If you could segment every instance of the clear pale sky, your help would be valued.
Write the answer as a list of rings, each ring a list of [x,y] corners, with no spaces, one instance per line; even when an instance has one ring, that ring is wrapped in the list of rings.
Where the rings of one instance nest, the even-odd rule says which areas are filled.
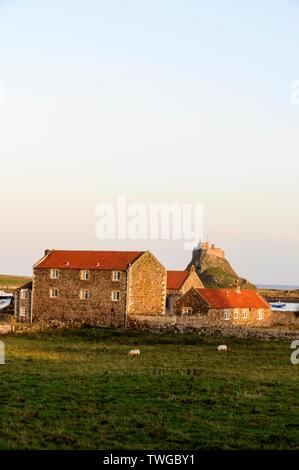
[[[115,202],[118,195],[126,195],[130,202],[147,203],[200,203],[204,205],[205,237],[224,249],[229,260],[240,275],[258,283],[299,284],[299,147],[299,105],[291,102],[291,83],[299,78],[299,2],[290,0],[213,1],[187,0],[58,0],[49,2],[33,0],[0,0],[0,89],[4,89],[0,111],[1,232],[0,274],[31,274],[33,263],[41,257],[45,248],[68,249],[149,249],[170,269],[184,269],[191,256],[179,242],[125,241],[99,241],[95,235],[95,208],[101,202]]]

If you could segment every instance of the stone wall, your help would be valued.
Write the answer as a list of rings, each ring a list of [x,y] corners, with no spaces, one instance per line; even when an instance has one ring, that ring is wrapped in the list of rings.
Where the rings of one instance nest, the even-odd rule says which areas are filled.
[[[112,271],[100,270],[89,270],[89,279],[85,280],[81,279],[81,270],[77,269],[60,269],[58,279],[50,279],[51,270],[46,268],[35,268],[33,280],[33,302],[32,315],[33,321],[39,321],[56,320],[68,322],[79,322],[83,320],[92,324],[119,327],[124,326],[124,317],[126,297],[126,272],[121,271],[120,281],[112,281]],[[112,291],[120,291],[120,296],[119,301],[112,301]],[[58,298],[50,298],[50,288],[58,289]],[[89,295],[88,299],[82,299],[80,292],[84,290],[88,290]]]
[[[31,320],[32,294],[32,290],[27,288],[23,290],[27,290],[27,297],[28,298],[24,299],[22,293],[23,289],[18,289],[15,293],[14,300],[14,316],[17,321],[22,322],[30,322]],[[24,315],[24,308],[26,308],[26,315]]]
[[[191,269],[188,276],[181,289],[182,294],[186,293],[191,287],[198,288],[203,288],[204,286],[202,282],[199,278],[194,267],[192,268]]]
[[[165,315],[166,299],[166,290],[167,272],[163,265],[149,252],[146,252],[128,269],[128,288],[127,311],[128,315],[134,314],[161,315]]]
[[[14,331],[14,329],[13,325],[7,324],[0,324],[0,334],[8,334]]]
[[[161,316],[157,317],[141,315],[134,315],[129,318],[128,327],[140,330],[156,332],[165,332],[188,333],[197,334],[201,336],[209,336],[222,338],[229,337],[235,337],[245,339],[255,339],[267,341],[281,341],[290,342],[295,339],[299,339],[299,331],[290,331],[271,328],[252,328],[233,326],[201,326],[192,320],[192,318],[185,318],[173,316]]]
[[[299,327],[299,312],[289,311],[273,311],[273,325],[298,325]]]

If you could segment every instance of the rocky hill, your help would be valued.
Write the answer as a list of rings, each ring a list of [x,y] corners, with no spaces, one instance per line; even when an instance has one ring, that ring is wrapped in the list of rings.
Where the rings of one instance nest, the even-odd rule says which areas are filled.
[[[237,279],[240,283],[242,289],[251,289],[256,287],[245,279],[240,277],[234,270],[225,257],[224,251],[206,242],[203,242],[196,248],[193,251],[191,260],[187,267],[188,270],[194,265],[199,276],[205,287],[213,288],[232,288]]]

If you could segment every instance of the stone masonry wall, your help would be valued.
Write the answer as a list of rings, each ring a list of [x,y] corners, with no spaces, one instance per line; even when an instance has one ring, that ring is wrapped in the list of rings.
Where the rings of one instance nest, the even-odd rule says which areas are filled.
[[[22,322],[30,322],[31,320],[31,312],[32,294],[32,290],[30,289],[26,289],[27,291],[27,298],[23,300],[22,291],[24,289],[18,289],[15,294],[14,301],[14,316],[17,321]],[[27,310],[27,314],[26,316],[22,313],[24,313],[24,308],[28,309]]]
[[[128,290],[127,311],[128,315],[134,314],[163,315],[165,314],[166,297],[166,289],[167,271],[161,264],[150,252],[146,252],[129,268],[128,275]]]
[[[208,306],[207,304],[198,293],[195,289],[191,289],[185,293],[184,296],[179,299],[175,304],[174,309],[174,313],[177,315],[182,315],[182,312],[184,308],[192,308],[192,315],[196,314],[197,316],[201,311],[201,315],[202,314],[208,310]]]
[[[293,311],[273,311],[273,324],[276,325],[299,325],[299,312],[297,312],[297,314]]]
[[[173,316],[157,316],[157,317],[142,315],[132,315],[128,322],[128,327],[139,330],[157,332],[162,332],[191,333],[203,336],[212,336],[221,338],[230,337],[234,337],[246,339],[257,339],[267,341],[281,341],[290,342],[296,339],[299,339],[299,331],[288,331],[271,328],[251,328],[236,326],[217,326],[213,325],[209,326],[203,326],[199,323],[197,323],[194,317],[185,318]]]
[[[35,268],[33,280],[33,306],[32,313],[33,321],[48,320],[69,321],[76,322],[85,321],[96,325],[120,327],[124,325],[124,318],[126,295],[126,272],[121,271],[121,276],[119,281],[112,281],[112,271],[98,270],[89,270],[89,280],[81,280],[81,270],[77,269],[60,269],[58,279],[50,279],[51,269]],[[50,298],[50,288],[58,288],[58,298]],[[120,291],[120,301],[112,301],[112,291]],[[84,300],[80,298],[80,290],[88,290],[89,294],[89,298]]]
[[[189,274],[181,289],[182,294],[186,293],[191,287],[198,288],[203,288],[204,286],[202,282],[199,278],[195,270],[195,268],[193,272],[193,270],[190,270]]]

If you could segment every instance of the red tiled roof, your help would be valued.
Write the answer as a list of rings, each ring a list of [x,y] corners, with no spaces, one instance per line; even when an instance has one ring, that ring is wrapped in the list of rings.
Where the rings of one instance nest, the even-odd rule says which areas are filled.
[[[167,271],[167,289],[180,289],[187,278],[189,274],[189,271],[185,270],[186,271]]]
[[[213,308],[270,308],[269,304],[254,290],[241,290],[239,294],[235,289],[219,289],[201,288],[196,289],[207,303]]]
[[[116,251],[80,251],[58,250],[54,250],[44,259],[37,263],[36,268],[55,268],[59,269],[63,268],[74,269],[87,269],[110,270],[126,270],[129,264],[131,264],[137,260],[144,252]]]

